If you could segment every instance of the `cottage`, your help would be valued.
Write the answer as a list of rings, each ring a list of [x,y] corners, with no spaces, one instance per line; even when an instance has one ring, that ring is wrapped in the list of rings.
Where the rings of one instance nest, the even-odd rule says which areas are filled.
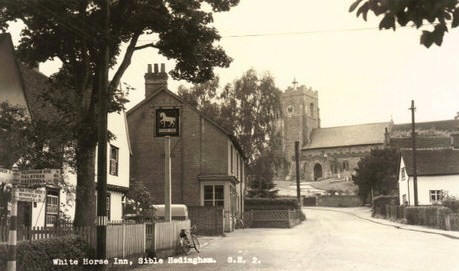
[[[418,201],[419,205],[428,205],[441,203],[442,198],[446,195],[459,197],[459,150],[456,143],[456,148],[446,149],[425,149],[416,151],[416,157]],[[414,205],[414,191],[413,176],[414,172],[413,163],[413,154],[412,150],[402,150],[401,155],[398,179],[399,189],[400,205],[405,204]]]
[[[7,102],[12,105],[20,105],[27,109],[28,115],[33,119],[46,119],[53,118],[53,109],[51,105],[45,103],[40,97],[42,93],[46,92],[49,88],[48,78],[36,69],[28,68],[17,60],[14,54],[14,49],[10,34],[0,34],[0,102]],[[129,166],[131,153],[128,136],[129,136],[125,112],[108,114],[108,130],[115,135],[115,139],[108,143],[107,150],[107,158],[109,162],[107,169],[108,175],[107,180],[108,188],[107,202],[108,216],[110,220],[122,220],[122,215],[124,195],[129,187]],[[46,191],[46,201],[42,203],[18,202],[18,223],[27,226],[52,226],[56,221],[60,211],[60,204],[66,202],[66,194],[56,186],[47,186]],[[65,181],[70,185],[76,185],[76,176],[74,172],[64,167]],[[73,217],[74,213],[74,205],[70,205],[67,214]]]
[[[188,206],[213,206],[223,208],[225,213],[224,223],[226,232],[233,229],[232,216],[241,216],[243,209],[243,198],[245,187],[245,159],[242,151],[236,139],[227,131],[209,117],[185,102],[167,88],[167,75],[163,63],[160,72],[156,63],[152,72],[152,65],[148,65],[148,71],[145,75],[145,99],[128,111],[127,116],[130,129],[130,137],[133,154],[132,173],[134,181],[142,183],[149,189],[156,204],[164,204],[164,195],[165,153],[164,149],[165,139],[159,136],[156,127],[172,120],[167,118],[174,116],[174,126],[170,126],[179,133],[171,136],[171,198],[173,204],[184,204]]]

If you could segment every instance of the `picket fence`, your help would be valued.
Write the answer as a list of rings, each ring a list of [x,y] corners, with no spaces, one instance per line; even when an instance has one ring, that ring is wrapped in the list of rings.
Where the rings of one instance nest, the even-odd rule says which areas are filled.
[[[113,257],[123,258],[143,254],[149,250],[156,252],[174,252],[178,243],[179,234],[181,229],[190,229],[190,220],[178,221],[155,223],[143,223],[139,224],[125,223],[111,224],[107,226],[107,232],[106,243],[107,247],[106,254],[107,258],[115,258]],[[97,236],[97,229],[95,226],[81,227],[73,227],[70,225],[62,225],[59,227],[18,227],[18,241],[27,241],[32,242],[35,240],[64,237],[65,236],[73,236],[78,237],[86,241],[92,248],[96,248]],[[0,243],[7,243],[8,239],[8,228],[0,226]]]

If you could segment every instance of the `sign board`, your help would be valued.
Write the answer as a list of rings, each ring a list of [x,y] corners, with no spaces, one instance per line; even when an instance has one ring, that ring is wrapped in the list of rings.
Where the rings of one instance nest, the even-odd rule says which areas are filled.
[[[38,189],[24,188],[19,187],[14,189],[14,196],[17,201],[38,202],[44,202],[46,197],[46,192],[47,191]]]
[[[14,178],[14,184],[22,186],[34,186],[57,185],[62,179],[62,171],[58,169],[43,169],[41,170],[25,170],[21,171],[19,176],[16,178]]]
[[[156,110],[156,136],[160,137],[165,136],[179,136],[179,128],[180,112],[178,108],[160,108]]]

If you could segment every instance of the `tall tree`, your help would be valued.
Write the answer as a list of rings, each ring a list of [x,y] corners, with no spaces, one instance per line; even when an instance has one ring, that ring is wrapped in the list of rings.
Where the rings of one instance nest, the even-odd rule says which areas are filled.
[[[19,57],[26,63],[37,63],[56,58],[62,62],[62,67],[57,77],[65,78],[68,88],[62,89],[63,94],[73,96],[75,122],[77,186],[75,225],[89,225],[95,222],[95,198],[94,194],[95,160],[95,149],[97,142],[97,119],[96,112],[98,79],[106,72],[103,67],[103,49],[108,42],[110,49],[110,69],[120,60],[120,64],[111,79],[109,85],[110,99],[116,103],[115,92],[121,78],[128,67],[135,51],[149,47],[156,48],[158,52],[168,58],[175,59],[177,64],[170,73],[173,78],[186,80],[197,83],[203,82],[213,77],[213,67],[228,67],[231,60],[216,43],[220,38],[216,29],[211,25],[213,21],[213,12],[227,11],[237,4],[239,0],[125,0],[113,1],[110,5],[111,20],[108,40],[104,38],[102,0],[0,0],[0,30],[6,31],[10,21],[21,20],[25,25],[18,48]],[[148,44],[138,45],[140,35],[148,35],[154,42]],[[126,50],[121,50],[121,46],[126,43]]]
[[[394,193],[397,189],[397,169],[400,156],[399,152],[395,149],[389,148],[383,149],[374,149],[366,156],[360,159],[360,160],[353,176],[353,181],[359,188],[359,194],[363,202],[365,203],[371,191],[372,191],[376,194],[388,195]]]
[[[367,0],[355,0],[348,11],[352,12],[356,11],[357,16],[361,15],[366,22],[368,12],[371,11],[377,16],[382,16],[379,26],[380,29],[396,29],[397,23],[401,26],[406,26],[411,22],[419,29],[427,24],[431,30],[423,30],[420,39],[420,43],[429,48],[434,43],[439,46],[442,44],[444,34],[449,30],[448,26],[455,29],[459,24],[459,0]]]

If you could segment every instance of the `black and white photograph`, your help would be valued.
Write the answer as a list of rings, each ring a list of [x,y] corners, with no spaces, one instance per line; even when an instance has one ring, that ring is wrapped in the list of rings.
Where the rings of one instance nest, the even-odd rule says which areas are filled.
[[[342,271],[459,271],[459,59],[459,0],[22,0],[0,0],[0,271],[163,270]]]

